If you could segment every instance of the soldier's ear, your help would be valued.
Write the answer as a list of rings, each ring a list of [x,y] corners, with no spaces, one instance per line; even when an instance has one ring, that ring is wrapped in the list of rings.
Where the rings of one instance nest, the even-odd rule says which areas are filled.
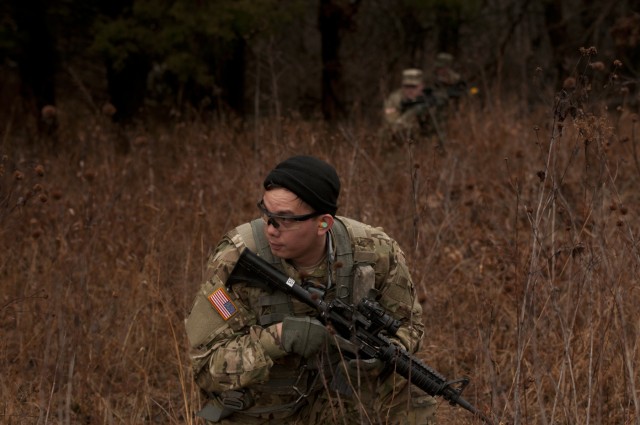
[[[319,217],[318,218],[318,228],[320,233],[323,234],[330,230],[332,228],[334,221],[334,217],[329,214],[325,214]]]

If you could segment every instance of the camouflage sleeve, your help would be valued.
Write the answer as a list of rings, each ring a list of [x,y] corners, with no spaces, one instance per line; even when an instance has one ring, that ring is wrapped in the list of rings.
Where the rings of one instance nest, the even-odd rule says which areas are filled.
[[[378,249],[378,260],[375,267],[376,275],[376,288],[382,293],[379,301],[383,307],[392,313],[402,324],[397,333],[395,339],[403,345],[410,353],[414,353],[419,349],[424,331],[424,325],[422,319],[422,308],[417,298],[416,291],[402,250],[396,241],[383,234],[377,238],[379,244]]]
[[[226,288],[225,283],[239,256],[240,249],[226,237],[219,245],[207,263],[207,275],[196,296],[190,312],[185,321],[185,325],[191,348],[191,361],[196,382],[202,389],[212,392],[219,392],[249,386],[254,383],[267,379],[274,360],[285,355],[274,325],[263,328],[257,324],[255,315],[247,305],[233,291]]]
[[[384,117],[387,124],[392,124],[396,122],[401,115],[401,97],[399,92],[394,92],[385,100],[384,107]]]
[[[393,131],[401,131],[418,128],[416,127],[420,125],[420,119],[424,116],[425,110],[422,106],[417,105],[404,109],[402,105],[402,95],[400,91],[396,91],[387,98],[385,102],[384,115],[387,128],[391,129]]]

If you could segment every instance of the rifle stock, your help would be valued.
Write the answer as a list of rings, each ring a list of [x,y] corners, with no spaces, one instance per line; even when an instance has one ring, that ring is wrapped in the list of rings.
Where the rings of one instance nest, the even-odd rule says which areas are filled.
[[[297,282],[248,249],[244,249],[227,281],[228,290],[234,283],[251,281],[270,286],[286,293],[317,310],[319,320],[334,327],[340,336],[348,340],[358,347],[360,355],[364,358],[377,358],[391,367],[391,369],[431,396],[440,396],[453,405],[458,405],[470,412],[488,424],[494,424],[491,420],[461,396],[461,393],[470,381],[467,377],[449,382],[441,375],[382,334],[383,330],[393,337],[401,323],[394,319],[375,301],[365,298],[355,307],[337,299],[326,302],[310,293]]]

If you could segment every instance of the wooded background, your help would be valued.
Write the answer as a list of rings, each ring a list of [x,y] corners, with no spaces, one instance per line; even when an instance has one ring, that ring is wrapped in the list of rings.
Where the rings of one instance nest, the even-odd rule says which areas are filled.
[[[196,416],[204,397],[194,384],[183,321],[204,275],[207,257],[221,236],[232,227],[256,217],[262,179],[273,166],[292,154],[313,154],[334,164],[343,182],[338,213],[382,228],[403,247],[422,306],[426,332],[418,356],[448,378],[470,377],[464,397],[500,424],[640,425],[640,280],[640,143],[638,117],[640,18],[637,1],[589,2],[585,0],[503,1],[318,0],[188,1],[12,0],[0,3],[0,372],[0,423],[13,425],[58,424],[203,424]],[[480,95],[462,99],[440,124],[446,135],[443,152],[434,149],[435,138],[395,139],[380,131],[383,97],[398,85],[401,69],[413,65],[429,71],[439,50],[456,55],[455,67]],[[476,417],[437,398],[439,424],[478,425]]]
[[[430,71],[436,52],[446,51],[456,56],[455,66],[467,81],[479,87],[484,95],[498,99],[511,96],[531,102],[545,100],[576,67],[580,47],[596,47],[598,54],[593,60],[602,62],[608,71],[613,69],[613,60],[620,60],[623,66],[617,69],[618,78],[634,91],[640,71],[640,20],[637,2],[626,0],[615,2],[593,2],[585,0],[323,0],[217,0],[115,1],[91,0],[11,0],[0,4],[0,114],[5,117],[29,113],[37,118],[43,106],[78,104],[99,111],[107,102],[115,107],[113,119],[127,123],[136,118],[148,119],[152,113],[161,119],[189,115],[224,117],[270,117],[295,116],[340,120],[365,117],[379,119],[381,101],[398,83],[402,68],[417,67]]]

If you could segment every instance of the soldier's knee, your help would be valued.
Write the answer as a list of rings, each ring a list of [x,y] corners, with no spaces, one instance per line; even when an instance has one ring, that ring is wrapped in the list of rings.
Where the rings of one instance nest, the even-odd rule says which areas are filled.
[[[414,409],[410,413],[410,419],[408,423],[410,425],[436,425],[437,401],[431,396],[424,395],[422,396],[413,398],[411,403]]]
[[[436,425],[437,402],[433,397],[426,395],[422,395],[412,397],[408,407],[405,405],[403,409],[390,417],[396,418],[393,422],[394,425]]]

